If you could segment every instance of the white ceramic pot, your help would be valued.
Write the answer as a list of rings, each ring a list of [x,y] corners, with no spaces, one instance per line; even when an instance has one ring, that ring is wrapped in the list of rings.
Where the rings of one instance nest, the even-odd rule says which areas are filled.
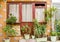
[[[54,36],[51,36],[51,42],[56,42],[56,38],[58,37]]]
[[[4,39],[4,42],[10,42],[10,39]]]
[[[32,35],[32,39],[36,38],[34,37],[36,36]]]
[[[40,38],[36,38],[36,42],[40,42]]]
[[[47,37],[42,37],[44,38],[36,38],[36,41],[39,42],[47,42]]]
[[[30,37],[30,34],[24,34],[24,38],[27,39],[31,38]]]

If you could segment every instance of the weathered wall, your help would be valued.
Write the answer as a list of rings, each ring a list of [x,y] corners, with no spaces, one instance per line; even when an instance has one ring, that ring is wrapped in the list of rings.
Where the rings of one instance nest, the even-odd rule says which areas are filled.
[[[0,42],[2,42],[2,40],[5,36],[3,32],[2,33],[2,29],[6,24],[5,20],[6,22],[7,13],[7,9],[6,11],[7,7],[6,7],[7,1],[8,1],[8,2],[11,1],[46,1],[47,3],[47,8],[50,8],[50,5],[51,1],[49,0],[8,0],[6,1],[6,2],[1,1],[0,3],[2,6],[0,9]],[[11,38],[11,42],[14,42],[15,40],[16,38],[16,40],[21,38],[19,37],[9,37]],[[49,33],[50,26],[47,26],[47,33]]]

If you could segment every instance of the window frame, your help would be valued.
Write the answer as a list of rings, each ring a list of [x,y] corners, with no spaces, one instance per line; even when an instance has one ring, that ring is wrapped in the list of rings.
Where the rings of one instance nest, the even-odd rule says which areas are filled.
[[[35,4],[40,4],[38,3],[42,4],[46,4],[45,5],[44,7],[36,7],[39,8],[43,8],[47,9],[47,3],[45,2],[40,2],[38,1],[34,2],[36,1],[31,2],[27,1],[28,2],[24,1],[26,2],[22,1],[18,1],[20,2],[7,2],[7,11],[8,9],[7,13],[7,17],[8,19],[9,11],[9,4],[19,4],[19,23],[15,23],[18,24],[20,24],[22,21],[22,4],[27,4],[32,3],[33,7],[32,5],[32,12],[33,10],[32,15],[33,19],[35,19]],[[39,22],[42,23],[44,23],[45,25],[46,21],[43,22]],[[45,16],[46,18],[46,15]],[[32,20],[32,22],[33,22],[33,21]]]
[[[14,23],[17,24],[21,23],[20,22],[20,9],[21,11],[20,7],[20,3],[10,2],[8,3],[7,4],[7,18],[9,18],[9,5],[12,4],[18,4],[19,6],[19,22]]]

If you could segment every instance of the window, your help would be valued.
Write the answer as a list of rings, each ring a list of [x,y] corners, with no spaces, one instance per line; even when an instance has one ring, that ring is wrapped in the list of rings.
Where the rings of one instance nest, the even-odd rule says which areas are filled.
[[[60,1],[60,0],[52,0],[53,3],[59,3]]]
[[[38,3],[36,4],[35,5],[35,17],[38,21],[39,22],[45,22],[45,16],[44,12],[45,8],[45,4],[43,3]]]
[[[60,20],[60,1],[58,0],[52,0],[52,6],[56,7],[58,9],[57,12],[58,13],[55,13],[52,19],[52,29],[54,32],[55,29],[55,25],[54,27],[55,23],[54,25],[56,19],[59,20]]]
[[[19,4],[9,4],[9,14],[10,14],[14,15],[17,19],[17,21],[16,21],[18,24],[19,20]]]
[[[45,22],[45,14],[43,13],[46,7],[45,6],[46,6],[45,3],[42,3],[42,2],[41,3],[39,2],[39,3],[18,3],[17,5],[16,3],[8,3],[8,9],[9,11],[8,11],[8,16],[9,14],[12,14],[12,15],[16,16],[17,20],[16,23],[19,23],[21,21],[21,22],[32,22],[34,18],[35,19],[36,18],[39,22]],[[21,20],[19,21],[19,20]],[[20,4],[21,4],[21,5]]]
[[[44,9],[45,8],[35,8],[36,12],[35,10],[35,17],[38,21],[39,22],[44,22],[45,20]]]
[[[32,22],[32,4],[22,4],[22,22]]]
[[[56,14],[55,15],[55,19],[60,20],[60,3],[53,3],[53,7],[54,6],[58,9]]]

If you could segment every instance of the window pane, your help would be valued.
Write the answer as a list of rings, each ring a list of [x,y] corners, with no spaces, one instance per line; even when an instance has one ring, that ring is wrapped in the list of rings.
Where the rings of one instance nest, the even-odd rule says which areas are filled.
[[[60,3],[60,0],[52,0],[53,3]]]
[[[44,9],[45,8],[36,8],[35,11],[35,17],[38,21],[39,22],[44,22],[45,20]]]
[[[10,4],[9,7],[9,14],[11,14],[15,16],[16,16],[17,20],[16,22],[19,22],[19,5],[17,4]]]
[[[22,7],[22,21],[25,22],[31,22],[32,20],[32,4],[23,4]]]
[[[55,13],[55,18],[58,20],[60,20],[60,10],[59,8],[56,15]]]
[[[55,19],[60,20],[60,3],[53,3],[53,7],[54,5],[57,9],[57,13],[55,13]]]

